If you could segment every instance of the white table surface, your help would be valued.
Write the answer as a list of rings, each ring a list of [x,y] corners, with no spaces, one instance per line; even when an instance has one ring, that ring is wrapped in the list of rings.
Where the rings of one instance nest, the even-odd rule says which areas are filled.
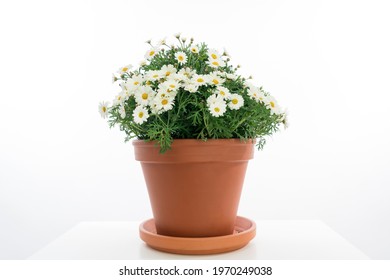
[[[77,225],[31,256],[29,259],[72,259],[79,260],[90,259],[94,260],[103,259],[130,259],[134,260],[143,259],[222,259],[272,259],[276,260],[295,259],[370,259],[359,250],[321,221],[303,220],[264,220],[257,222],[257,236],[245,247],[236,251],[222,254],[203,256],[190,256],[170,254],[156,251],[147,246],[139,237],[138,230],[139,222],[83,222]]]

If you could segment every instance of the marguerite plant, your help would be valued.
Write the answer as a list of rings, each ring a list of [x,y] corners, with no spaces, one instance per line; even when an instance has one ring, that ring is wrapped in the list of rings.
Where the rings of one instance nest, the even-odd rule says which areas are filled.
[[[113,76],[113,82],[119,83],[120,91],[115,97],[111,105],[107,102],[100,103],[99,110],[103,118],[107,117],[111,128],[118,124],[120,129],[126,133],[126,141],[135,138],[158,142],[162,153],[169,149],[174,139],[215,139],[238,138],[244,140],[257,139],[258,148],[262,148],[265,143],[265,136],[271,135],[279,129],[280,124],[287,125],[286,113],[282,111],[275,99],[261,87],[255,86],[247,79],[237,73],[239,66],[235,67],[229,64],[230,58],[226,51],[221,54],[218,50],[210,48],[204,43],[194,44],[194,39],[188,40],[177,34],[177,45],[167,45],[165,38],[155,45],[148,41],[150,48],[145,54],[145,59],[140,66],[135,68],[130,65],[123,66]]]

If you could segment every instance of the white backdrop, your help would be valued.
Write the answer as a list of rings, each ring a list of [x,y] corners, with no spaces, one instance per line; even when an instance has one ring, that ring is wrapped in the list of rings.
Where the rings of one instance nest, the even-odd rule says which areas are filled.
[[[132,144],[123,142],[123,136],[118,129],[109,129],[107,123],[98,114],[97,108],[99,101],[112,99],[119,89],[111,84],[111,73],[124,64],[138,64],[148,46],[143,42],[151,38],[157,40],[177,32],[220,49],[226,47],[236,64],[242,64],[242,74],[252,74],[257,83],[273,94],[290,112],[291,128],[275,135],[250,163],[239,211],[241,215],[254,219],[321,219],[372,258],[390,258],[390,175],[390,132],[389,116],[390,74],[390,9],[385,1],[195,1],[144,1],[3,1],[0,5],[0,78],[0,258],[25,258],[79,222],[95,220],[141,220],[152,217],[139,163],[134,160]]]

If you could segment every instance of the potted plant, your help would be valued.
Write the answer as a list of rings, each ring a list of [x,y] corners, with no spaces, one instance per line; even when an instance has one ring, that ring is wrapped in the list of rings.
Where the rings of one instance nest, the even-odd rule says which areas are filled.
[[[139,67],[128,65],[122,67],[113,76],[113,82],[119,84],[121,90],[110,106],[108,102],[100,102],[99,109],[102,118],[108,118],[110,127],[117,125],[126,134],[125,141],[136,138],[133,142],[136,157],[141,163],[154,215],[153,226],[159,236],[182,238],[186,239],[209,238],[232,235],[237,224],[237,210],[248,161],[253,157],[254,146],[260,149],[265,145],[265,137],[275,133],[281,124],[287,125],[286,113],[282,111],[273,97],[261,87],[254,86],[249,79],[237,74],[239,66],[233,67],[230,63],[230,57],[226,51],[221,53],[215,49],[210,48],[204,43],[195,44],[193,39],[188,40],[177,33],[176,44],[168,45],[165,39],[156,44],[147,41],[150,47]]]

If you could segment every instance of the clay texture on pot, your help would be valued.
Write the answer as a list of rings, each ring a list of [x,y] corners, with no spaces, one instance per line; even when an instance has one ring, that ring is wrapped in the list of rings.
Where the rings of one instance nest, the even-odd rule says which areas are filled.
[[[221,139],[204,141],[192,139],[179,139],[173,141],[172,148],[163,154],[159,153],[159,147],[156,143],[139,140],[133,141],[136,160],[140,161],[144,175],[152,207],[157,234],[180,237],[207,237],[228,235],[233,233],[243,183],[247,166],[248,160],[253,158],[254,148],[254,141],[243,142],[238,139]]]

